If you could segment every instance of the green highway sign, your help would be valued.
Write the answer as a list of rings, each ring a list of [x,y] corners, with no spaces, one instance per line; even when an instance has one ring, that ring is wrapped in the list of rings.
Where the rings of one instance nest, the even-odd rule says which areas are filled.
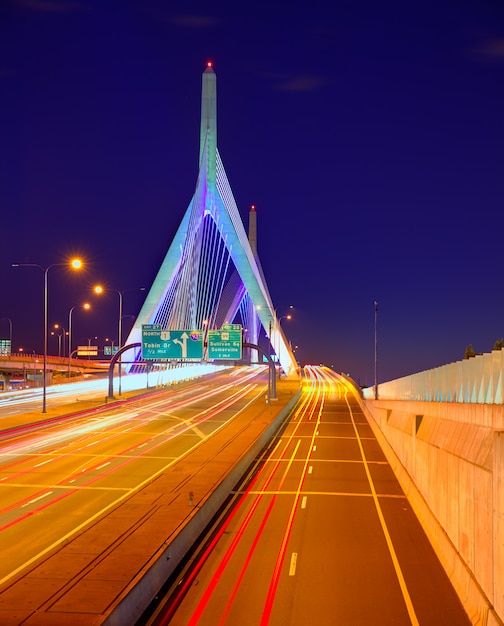
[[[160,325],[154,324],[152,325],[142,325],[142,358],[148,360],[202,360],[203,356],[203,335],[202,331],[196,330],[163,330]]]
[[[11,354],[11,341],[6,339],[0,339],[0,355],[5,356],[10,356]]]
[[[208,330],[208,359],[240,360],[242,357],[242,329],[241,325],[236,324],[232,325],[223,325],[222,330]]]

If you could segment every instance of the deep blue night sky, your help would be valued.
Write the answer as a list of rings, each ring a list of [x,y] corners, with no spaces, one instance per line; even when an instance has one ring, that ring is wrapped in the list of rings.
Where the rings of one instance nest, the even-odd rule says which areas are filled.
[[[70,308],[89,299],[93,311],[73,311],[73,331],[76,342],[116,334],[118,297],[113,291],[99,302],[89,294],[96,281],[124,293],[124,314],[137,314],[143,300],[139,287],[150,287],[197,184],[201,75],[211,58],[217,75],[218,147],[246,227],[250,204],[258,206],[258,250],[275,307],[281,316],[294,305],[294,320],[282,322],[301,363],[325,363],[350,374],[362,384],[373,384],[374,300],[378,300],[378,380],[384,381],[461,359],[468,343],[478,352],[488,352],[504,333],[503,252],[504,134],[504,3],[481,0],[425,3],[385,2],[200,2],[59,0],[4,0],[0,5],[0,282],[0,317],[13,321],[13,348],[42,351],[42,271],[10,267],[17,262],[50,265],[78,252],[86,262],[86,271],[77,277],[56,266],[49,271],[49,323],[67,324]],[[0,337],[8,337],[8,321],[0,321]]]

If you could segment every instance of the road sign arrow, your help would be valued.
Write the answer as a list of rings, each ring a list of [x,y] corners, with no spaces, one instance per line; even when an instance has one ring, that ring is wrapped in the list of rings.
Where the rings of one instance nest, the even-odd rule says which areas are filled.
[[[185,332],[179,337],[183,340],[175,339],[172,342],[180,345],[182,349],[182,358],[187,358],[187,340],[190,336]]]

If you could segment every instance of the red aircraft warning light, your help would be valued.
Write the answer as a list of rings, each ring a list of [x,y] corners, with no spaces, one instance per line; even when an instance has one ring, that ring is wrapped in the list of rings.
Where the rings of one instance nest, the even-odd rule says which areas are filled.
[[[213,66],[213,62],[211,61],[207,61],[207,68],[212,68]]]

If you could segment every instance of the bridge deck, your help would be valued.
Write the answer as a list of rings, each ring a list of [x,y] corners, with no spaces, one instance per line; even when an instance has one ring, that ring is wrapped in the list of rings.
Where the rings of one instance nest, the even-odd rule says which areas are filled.
[[[162,474],[117,508],[71,538],[62,546],[0,590],[0,625],[5,626],[94,626],[101,624],[133,625],[144,607],[142,598],[152,597],[153,591],[165,575],[170,573],[204,525],[210,511],[220,506],[211,495],[218,486],[228,493],[235,483],[225,484],[230,469],[242,459],[287,405],[291,403],[298,389],[298,383],[283,381],[278,386],[278,401],[267,408],[264,401],[256,402],[228,426],[186,457],[168,472]],[[428,545],[423,540],[424,559],[413,564],[413,568],[435,567],[435,579],[442,579],[443,574]],[[406,515],[408,526],[401,529],[401,537],[415,541],[423,535],[416,518]],[[366,591],[356,579],[348,583],[357,587],[355,602],[362,605]],[[451,595],[448,605],[458,607],[458,619],[452,624],[467,624],[458,605],[458,600]],[[330,523],[325,530],[334,535],[341,531]],[[359,527],[349,534],[353,541],[359,542]],[[362,472],[357,464],[348,464],[347,471]],[[339,562],[338,571],[352,570],[347,564]],[[390,487],[395,497],[401,490],[395,483]],[[368,522],[362,519],[362,532],[369,532]],[[346,555],[351,562],[353,552],[350,545]],[[347,475],[349,483],[361,478]],[[445,607],[439,615],[447,615]],[[431,603],[428,595],[422,600]],[[415,558],[422,557],[416,549]]]
[[[209,497],[225,480],[230,468],[236,465],[292,399],[299,388],[299,383],[284,381],[277,388],[278,401],[268,406],[263,399],[254,403],[236,419],[166,472],[161,475],[114,510],[80,532],[40,562],[36,563],[0,589],[0,625],[5,626],[93,626],[106,623],[124,626],[132,623],[131,616],[136,614],[142,601],[135,598],[151,593],[151,587],[157,584],[159,576],[167,575],[196,537],[197,529],[206,525],[202,511],[220,506]],[[3,429],[12,427],[17,423],[41,420],[38,413],[1,421]],[[47,417],[58,415],[58,409],[52,406]],[[189,536],[184,535],[184,527],[191,528]],[[156,570],[155,561],[161,562],[161,571]],[[191,491],[194,495],[192,505],[188,497]],[[163,554],[170,543],[170,554]],[[228,492],[234,486],[234,482],[227,487]],[[155,573],[147,574],[154,567]]]

